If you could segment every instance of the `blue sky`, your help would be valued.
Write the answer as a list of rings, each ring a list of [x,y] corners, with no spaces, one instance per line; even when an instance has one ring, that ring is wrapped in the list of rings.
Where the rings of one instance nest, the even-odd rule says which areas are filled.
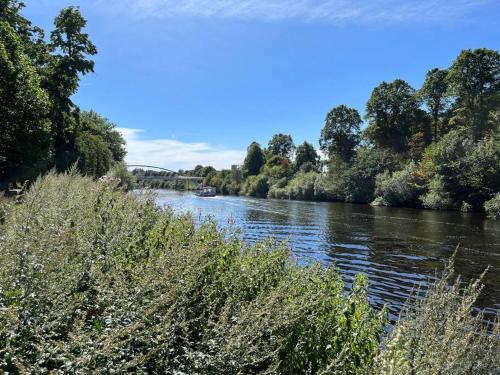
[[[345,104],[357,108],[363,115],[366,102],[373,88],[383,80],[405,79],[416,88],[420,86],[428,69],[448,66],[462,49],[483,47],[500,50],[500,2],[496,0],[354,0],[25,0],[27,7],[23,13],[36,24],[50,31],[54,17],[63,6],[78,5],[88,21],[88,31],[99,52],[96,58],[96,73],[85,77],[74,100],[84,109],[94,109],[118,125],[128,141],[128,163],[146,163],[174,169],[193,167],[197,164],[211,164],[219,168],[241,162],[248,144],[255,140],[265,145],[273,134],[280,132],[291,134],[297,144],[307,140],[316,145],[326,112],[336,105]]]

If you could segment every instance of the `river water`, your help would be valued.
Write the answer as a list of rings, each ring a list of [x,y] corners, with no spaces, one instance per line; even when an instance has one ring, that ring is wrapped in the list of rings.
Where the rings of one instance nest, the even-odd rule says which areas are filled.
[[[394,319],[404,303],[416,288],[424,291],[429,283],[443,267],[455,248],[459,246],[455,264],[456,271],[466,280],[477,277],[489,266],[483,293],[477,305],[489,314],[500,314],[500,222],[485,219],[481,214],[380,207],[342,203],[334,203],[270,200],[241,197],[232,197],[199,198],[190,193],[165,190],[156,190],[158,205],[171,207],[176,212],[190,211],[198,221],[210,214],[222,227],[234,225],[240,228],[242,238],[250,244],[270,237],[278,241],[287,241],[294,255],[302,262],[318,261],[326,265],[333,265],[339,268],[348,286],[356,273],[364,273],[370,279],[369,294],[372,305],[378,307],[388,304],[391,315]]]

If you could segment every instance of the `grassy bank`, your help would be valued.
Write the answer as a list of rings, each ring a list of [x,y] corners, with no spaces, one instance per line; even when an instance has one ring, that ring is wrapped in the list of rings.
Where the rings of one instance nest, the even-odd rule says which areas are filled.
[[[472,305],[480,290],[480,283],[471,284],[464,290],[457,284],[450,288],[451,269],[418,305],[410,307],[389,335],[385,333],[385,311],[374,312],[368,302],[365,289],[367,281],[361,276],[347,295],[338,272],[315,265],[307,267],[299,266],[290,259],[288,249],[265,242],[250,247],[209,221],[196,228],[190,215],[177,216],[157,208],[151,196],[132,197],[106,182],[96,182],[74,174],[60,175],[49,174],[35,183],[23,198],[24,204],[7,206],[0,242],[0,369],[12,373],[46,373],[55,370],[68,373],[154,373],[219,374],[274,373],[289,374],[312,373],[353,374],[493,374],[499,369],[498,324],[493,325],[495,334],[486,336],[479,319],[471,316]]]

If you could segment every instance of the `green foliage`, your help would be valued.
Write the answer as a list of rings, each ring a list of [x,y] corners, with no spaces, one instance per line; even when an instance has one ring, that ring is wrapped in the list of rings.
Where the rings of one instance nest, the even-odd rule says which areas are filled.
[[[471,282],[464,287],[461,278],[453,279],[453,261],[450,261],[441,279],[429,289],[424,299],[417,299],[413,305],[408,304],[395,327],[384,343],[384,348],[376,359],[373,374],[409,375],[414,374],[454,374],[458,375],[477,374],[496,374],[500,368],[500,355],[499,346],[500,324],[496,322],[492,324],[492,332],[489,332],[483,321],[484,315],[473,311],[473,306],[482,289],[481,279]]]
[[[32,178],[46,170],[50,163],[51,154],[50,145],[51,141],[50,124],[46,117],[50,106],[47,94],[41,89],[41,79],[35,66],[25,52],[22,40],[7,22],[0,21],[0,162],[0,188],[4,188],[11,182]]]
[[[366,111],[366,117],[369,121],[369,125],[365,132],[367,137],[378,146],[391,149],[397,152],[404,151],[407,146],[409,138],[415,133],[421,131],[428,135],[427,120],[424,113],[420,108],[420,103],[415,91],[408,83],[399,79],[389,83],[383,82],[374,89],[367,104]]]
[[[243,173],[245,177],[249,176],[253,176],[258,174],[265,163],[265,157],[263,152],[260,146],[257,142],[252,142],[249,146],[247,150],[247,155],[244,161],[243,168]]]
[[[314,172],[300,172],[291,180],[286,189],[288,197],[292,199],[311,200],[315,198],[315,192],[316,180],[318,177],[318,173]]]
[[[111,152],[102,138],[87,131],[80,133],[77,143],[80,158],[78,162],[79,168],[83,173],[90,176],[99,177],[103,176],[110,168],[112,164],[112,156]]]
[[[374,148],[367,148],[365,147],[358,150],[350,165],[339,173],[336,181],[338,192],[345,201],[352,202],[367,203],[373,201],[374,197],[375,185],[376,176],[386,170],[390,172],[396,169],[397,162],[391,156],[391,154],[386,150]]]
[[[478,140],[485,136],[494,126],[494,122],[491,116],[493,110],[498,110],[500,103],[500,55],[497,51],[486,49],[478,49],[472,50],[468,49],[461,52],[450,68],[448,78],[450,88],[449,95],[454,99],[455,103],[452,122],[469,130],[470,135],[474,141]]]
[[[425,104],[428,109],[431,119],[433,128],[432,131],[432,138],[434,141],[443,135],[444,128],[446,124],[443,123],[450,104],[447,94],[448,90],[448,79],[447,81],[448,70],[435,68],[428,71],[423,85],[418,94]]]
[[[289,159],[285,157],[276,156],[272,156],[266,163],[261,172],[264,175],[268,178],[270,184],[274,184],[275,182],[284,178],[289,178],[293,173],[292,165]]]
[[[107,175],[112,178],[117,180],[118,185],[127,191],[131,190],[135,188],[137,183],[135,177],[127,168],[124,162],[119,162],[114,164],[109,171]]]
[[[267,176],[262,175],[258,175],[256,176],[249,176],[245,181],[242,186],[241,190],[241,194],[251,196],[262,198],[266,198],[269,190],[269,185]]]
[[[424,156],[422,163],[431,180],[435,177],[441,181],[443,190],[449,194],[452,201],[459,205],[464,200],[477,208],[481,208],[485,200],[498,190],[498,181],[500,181],[500,138],[496,137],[489,137],[475,143],[462,131],[456,130],[448,133],[438,142],[429,147]]]
[[[51,174],[35,183],[23,197],[24,203],[9,207],[0,248],[0,369],[12,373],[107,373],[111,371],[119,373],[279,373],[283,374],[318,373],[366,374],[378,353],[385,312],[375,313],[370,307],[366,294],[366,280],[360,275],[347,295],[338,272],[315,265],[304,267],[293,263],[286,248],[265,242],[249,247],[228,232],[220,231],[210,220],[196,227],[191,215],[176,216],[155,206],[152,197],[127,195],[106,182],[96,182],[73,174],[59,175]]]
[[[319,160],[319,157],[316,151],[312,145],[305,140],[304,143],[298,146],[296,150],[294,164],[294,168],[297,172],[301,168],[303,164],[308,163],[312,165],[313,169],[317,169]]]
[[[435,175],[428,184],[428,190],[425,194],[420,197],[420,199],[424,207],[434,209],[440,210],[444,210],[453,208],[453,201],[450,195],[445,186],[444,180],[441,175]]]
[[[0,0],[0,111],[2,115],[0,121],[0,188],[25,180],[31,180],[55,166],[61,171],[78,162],[84,172],[99,176],[104,174],[111,165],[106,147],[112,152],[112,162],[122,161],[125,155],[124,140],[109,121],[94,112],[82,112],[70,99],[78,90],[80,77],[93,71],[94,63],[88,57],[96,54],[96,49],[84,31],[86,23],[78,8],[72,7],[63,9],[55,20],[49,43],[45,41],[43,31],[20,14],[24,6],[23,2],[12,0]]]
[[[49,46],[53,54],[48,65],[46,87],[51,99],[52,107],[50,118],[52,122],[54,137],[54,160],[56,167],[60,170],[64,170],[70,167],[78,158],[76,141],[79,131],[78,126],[79,114],[70,97],[78,91],[80,76],[93,71],[94,62],[87,57],[97,54],[97,50],[90,40],[87,34],[83,32],[87,22],[82,16],[78,8],[74,7],[69,7],[61,10],[54,22],[55,28],[51,33]]]
[[[484,202],[484,209],[488,217],[492,219],[500,219],[500,193],[496,193],[492,198]]]
[[[344,105],[340,105],[332,109],[326,116],[324,127],[321,132],[320,140],[319,141],[321,150],[325,152],[328,156],[336,155],[345,161],[349,161],[354,154],[354,150],[360,141],[360,126],[362,122],[361,118],[357,110]]]
[[[279,133],[274,135],[268,144],[267,153],[271,156],[277,156],[285,158],[290,158],[295,148],[292,137],[289,135]]]
[[[112,123],[107,119],[92,110],[90,111],[84,111],[80,114],[81,130],[83,131],[87,131],[99,137],[106,142],[107,146],[111,152],[112,158],[114,163],[121,162],[124,160],[126,154],[125,145],[125,141],[123,137],[116,129],[116,125]]]
[[[376,198],[373,204],[377,205],[392,206],[415,206],[419,204],[419,197],[423,190],[423,183],[419,177],[418,172],[418,167],[414,162],[410,162],[402,169],[391,173],[387,171],[376,176],[375,194]]]

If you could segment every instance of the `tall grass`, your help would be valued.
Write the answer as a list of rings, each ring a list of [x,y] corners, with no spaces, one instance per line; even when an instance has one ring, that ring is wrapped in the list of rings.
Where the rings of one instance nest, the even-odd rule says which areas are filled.
[[[156,206],[151,195],[132,197],[106,182],[96,182],[73,173],[58,175],[51,173],[35,182],[22,198],[23,204],[5,206],[5,222],[0,233],[0,369],[9,373],[108,373],[247,374],[252,373],[285,374],[316,373],[351,374],[389,373],[400,374],[436,374],[458,369],[495,371],[498,367],[498,336],[482,335],[476,320],[470,317],[470,306],[480,289],[475,285],[463,291],[458,286],[447,289],[446,279],[436,286],[427,299],[405,315],[389,337],[384,336],[385,312],[374,312],[367,301],[365,277],[359,275],[348,295],[336,270],[316,266],[299,266],[290,259],[288,249],[265,241],[250,247],[209,220],[196,227],[190,215],[175,215]],[[439,373],[428,363],[444,363]],[[456,345],[472,345],[470,352]],[[457,306],[461,307],[459,315],[454,315]],[[446,355],[446,348],[457,355]],[[436,354],[430,348],[441,348]],[[451,357],[455,366],[447,364]],[[471,366],[479,361],[485,365]]]

